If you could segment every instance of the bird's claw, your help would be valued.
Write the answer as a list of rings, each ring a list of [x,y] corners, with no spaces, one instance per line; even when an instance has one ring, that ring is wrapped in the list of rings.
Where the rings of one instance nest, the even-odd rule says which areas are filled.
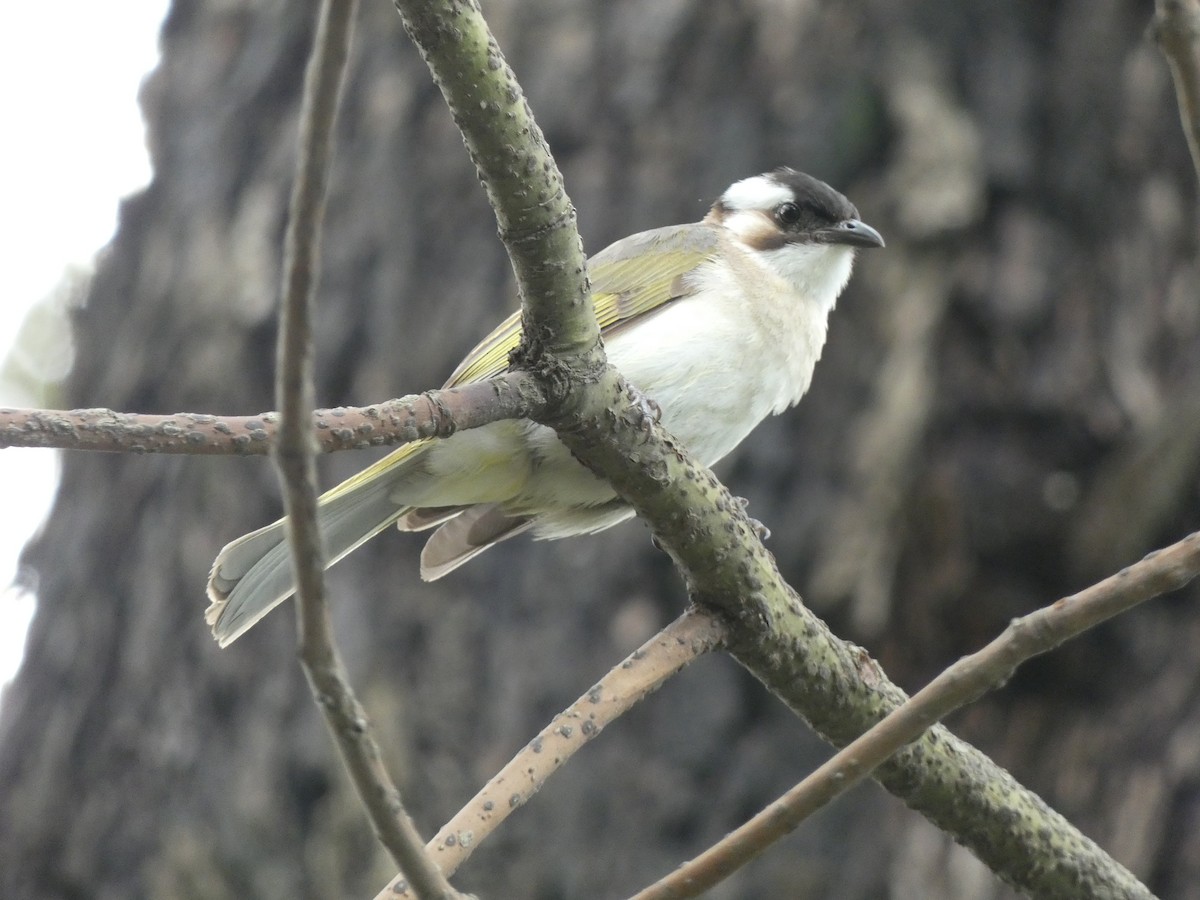
[[[770,529],[762,522],[754,518],[747,515],[747,519],[750,526],[760,541],[765,541],[769,539],[771,535]],[[741,509],[744,514],[747,512],[749,503],[748,499],[743,497],[733,497],[735,501]]]
[[[762,522],[754,518],[748,517],[748,521],[751,528],[755,533],[759,540],[763,542],[767,541],[771,535],[770,529]]]
[[[661,406],[652,398],[648,396],[632,385],[627,385],[627,394],[630,401],[639,414],[639,423],[644,431],[649,432],[652,426],[661,420],[662,412]]]

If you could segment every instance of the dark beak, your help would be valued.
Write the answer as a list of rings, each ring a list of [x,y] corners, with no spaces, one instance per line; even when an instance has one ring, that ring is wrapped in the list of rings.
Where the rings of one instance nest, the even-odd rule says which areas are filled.
[[[854,247],[873,248],[881,248],[885,246],[884,239],[877,230],[858,219],[847,219],[832,226],[821,230],[817,232],[818,239],[825,243],[849,245]]]

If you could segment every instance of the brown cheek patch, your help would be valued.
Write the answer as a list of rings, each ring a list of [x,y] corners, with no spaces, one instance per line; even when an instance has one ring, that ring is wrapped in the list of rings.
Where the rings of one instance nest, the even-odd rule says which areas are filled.
[[[780,248],[787,243],[787,237],[773,221],[765,214],[759,214],[754,217],[751,224],[741,230],[740,235],[743,242],[753,249],[762,251]]]

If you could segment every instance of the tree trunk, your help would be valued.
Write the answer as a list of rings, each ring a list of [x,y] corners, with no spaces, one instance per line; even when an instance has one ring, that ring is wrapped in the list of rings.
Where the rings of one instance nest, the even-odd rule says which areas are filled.
[[[999,6],[979,0],[874,4],[591,4],[492,0],[485,9],[563,168],[591,252],[634,230],[697,219],[730,181],[786,163],[841,187],[890,244],[866,259],[837,311],[812,391],[799,409],[763,425],[721,475],[774,533],[769,545],[807,601],[910,688],[998,632],[1009,618],[1075,590],[1200,525],[1200,320],[1196,191],[1165,65],[1145,35],[1148,5],[1114,0]],[[21,898],[363,896],[383,885],[392,867],[372,840],[296,665],[290,609],[271,616],[227,651],[218,651],[203,623],[205,571],[222,543],[278,515],[278,492],[267,460],[69,455],[53,516],[24,559],[40,597],[24,667],[4,700],[0,748],[0,896]],[[67,402],[146,412],[248,413],[271,408],[276,294],[300,86],[314,11],[312,4],[176,3],[163,32],[164,61],[144,91],[156,174],[151,187],[127,203],[76,323],[79,351]],[[684,605],[682,587],[637,523],[595,537],[551,544],[514,540],[431,586],[417,580],[418,538],[386,533],[334,570],[335,628],[420,828],[428,835],[549,718]],[[319,404],[362,404],[439,385],[458,358],[516,302],[494,222],[448,113],[388,4],[363,4],[339,132],[319,300]],[[807,773],[828,751],[727,657],[696,664],[599,739],[478,852],[455,882],[486,897],[603,897],[627,894],[723,834]],[[1195,588],[1137,611],[1024,668],[1006,689],[951,721],[1168,898],[1200,897],[1196,791],[1200,622]],[[856,790],[710,895],[719,898],[1010,897],[986,871],[880,789]],[[326,459],[327,484],[367,464],[367,453]]]

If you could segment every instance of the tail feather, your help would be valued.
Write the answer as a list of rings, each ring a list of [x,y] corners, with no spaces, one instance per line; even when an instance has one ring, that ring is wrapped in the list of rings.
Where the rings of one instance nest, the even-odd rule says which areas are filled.
[[[467,509],[445,523],[432,535],[422,551],[420,572],[423,580],[430,581],[439,579],[497,543],[520,534],[534,525],[531,517],[507,515],[497,504],[481,504]]]
[[[450,507],[436,507],[414,508],[407,512],[397,523],[398,529],[402,531],[411,532],[423,531],[445,523],[471,507],[469,506],[462,505]]]
[[[280,520],[231,542],[218,555],[209,577],[208,592],[211,602],[205,616],[221,648],[228,645],[294,592],[295,588],[285,529],[286,519]],[[398,506],[390,499],[388,479],[377,479],[359,485],[352,491],[332,491],[323,498],[317,514],[328,557],[327,566],[333,564],[409,512],[411,507]]]

